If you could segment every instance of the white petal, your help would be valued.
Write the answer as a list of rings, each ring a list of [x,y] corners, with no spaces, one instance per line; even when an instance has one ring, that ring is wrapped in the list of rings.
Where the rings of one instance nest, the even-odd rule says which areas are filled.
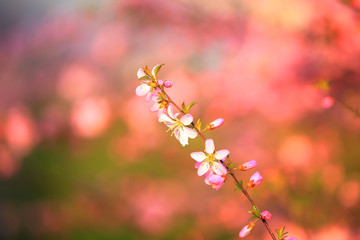
[[[137,72],[137,76],[139,79],[144,76],[147,76],[147,74],[145,73],[143,68],[139,68]]]
[[[151,91],[151,87],[149,85],[145,84],[143,84],[139,85],[136,89],[136,95],[139,96],[143,96],[147,94]]]
[[[205,142],[205,150],[208,154],[212,154],[213,153],[215,149],[214,142],[212,139],[207,139]]]
[[[197,133],[196,130],[186,127],[184,127],[183,130],[184,132],[188,137],[193,139],[197,137]]]
[[[171,118],[173,119],[177,119],[175,115],[174,114],[174,110],[172,106],[170,104],[168,108],[168,113]]]
[[[224,165],[218,162],[213,162],[212,169],[216,174],[221,176],[227,174],[227,169],[223,166]]]
[[[203,162],[198,169],[197,174],[199,175],[197,176],[201,176],[205,174],[210,168],[210,166],[208,162]]]
[[[191,114],[187,114],[183,116],[180,118],[180,121],[186,126],[191,124],[193,120],[193,118]]]
[[[194,152],[190,154],[191,158],[193,158],[195,161],[200,162],[201,162],[206,159],[207,156],[206,156],[204,152]]]
[[[156,101],[151,107],[150,110],[151,112],[155,112],[159,110],[160,104],[159,105]]]
[[[159,117],[159,122],[163,122],[166,123],[164,122],[173,123],[176,122],[170,118],[170,117],[165,114],[161,114]]]
[[[188,144],[188,138],[187,134],[182,130],[184,129],[181,129],[179,130],[180,134],[180,143],[184,146]]]
[[[221,160],[227,156],[228,154],[229,156],[230,151],[226,149],[221,149],[223,150],[216,151],[215,156],[216,159]]]

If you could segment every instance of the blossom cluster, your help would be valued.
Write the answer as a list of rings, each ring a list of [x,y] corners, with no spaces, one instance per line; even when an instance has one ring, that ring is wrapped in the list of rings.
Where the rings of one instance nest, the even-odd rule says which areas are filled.
[[[199,135],[205,140],[205,147],[203,151],[191,152],[190,157],[196,161],[195,166],[198,176],[205,176],[204,180],[206,184],[211,186],[214,190],[219,190],[225,182],[228,174],[233,175],[234,170],[246,171],[255,168],[257,164],[256,160],[252,160],[243,164],[236,168],[232,165],[229,156],[231,152],[227,149],[215,150],[215,145],[213,139],[206,139],[202,132],[209,130],[213,130],[223,125],[225,119],[219,118],[215,120],[202,129],[200,119],[194,124],[193,117],[189,112],[190,108],[196,103],[194,102],[187,106],[183,103],[181,108],[172,101],[165,91],[165,88],[170,88],[174,84],[170,81],[158,80],[157,73],[164,64],[158,64],[150,71],[147,67],[138,69],[137,76],[141,83],[136,89],[136,96],[145,96],[147,101],[153,103],[149,111],[158,113],[158,121],[165,124],[170,132],[171,132],[183,147],[189,144],[189,138],[194,139]],[[253,230],[256,221],[261,220],[265,221],[271,219],[271,212],[265,211],[260,214],[255,204],[251,212],[257,220],[252,221],[241,230],[239,234],[240,239],[246,236]],[[239,190],[246,191],[245,189],[257,186],[262,182],[263,178],[258,171],[251,176],[245,187],[234,178]],[[292,239],[285,236],[286,233],[280,232],[279,239]],[[179,111],[175,112],[174,107]]]

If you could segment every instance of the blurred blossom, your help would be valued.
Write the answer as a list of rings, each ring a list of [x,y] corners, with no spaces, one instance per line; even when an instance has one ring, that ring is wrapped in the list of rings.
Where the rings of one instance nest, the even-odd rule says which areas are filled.
[[[325,166],[322,170],[322,176],[324,188],[324,190],[330,193],[333,193],[339,186],[343,184],[344,178],[344,174],[343,170],[340,166],[332,165],[327,165],[329,166]]]
[[[103,133],[107,129],[109,125],[111,116],[110,107],[108,101],[104,98],[90,98],[77,102],[73,107],[71,113],[71,125],[75,133],[80,136],[87,138],[91,138],[96,137]]]
[[[290,167],[297,167],[296,169],[306,171],[310,170],[307,167],[311,164],[313,152],[313,148],[311,140],[307,136],[303,135],[291,135],[284,140],[278,151],[278,156],[283,165]]]
[[[347,181],[341,184],[341,187],[339,192],[338,193],[338,197],[343,206],[348,208],[357,206],[358,205],[360,197],[360,185],[359,181],[351,180],[352,181]]]
[[[146,185],[141,183],[142,186],[130,195],[128,200],[130,201],[131,207],[134,211],[135,223],[144,231],[153,234],[159,234],[165,231],[172,223],[175,219],[176,213],[186,210],[183,206],[185,198],[185,191],[177,185],[171,182],[167,183],[155,182],[147,181]]]
[[[354,239],[354,236],[351,236],[348,228],[344,226],[338,225],[332,225],[334,226],[329,225],[328,226],[324,226],[318,233],[314,234],[314,236],[310,239],[319,240],[350,240]]]
[[[4,178],[9,178],[13,176],[16,172],[19,166],[19,164],[18,160],[14,158],[9,150],[5,146],[1,145],[0,146],[0,176],[2,176]]]
[[[103,26],[99,31],[95,33],[94,39],[92,42],[91,51],[93,59],[100,64],[105,65],[115,64],[120,61],[123,55],[128,48],[127,38],[128,38],[121,23],[111,24]]]
[[[79,63],[74,63],[67,66],[63,69],[59,78],[58,87],[58,91],[60,96],[65,99],[71,101],[77,100],[83,98],[89,97],[93,94],[99,91],[104,83],[104,82],[99,73],[89,66],[85,64]]]
[[[334,103],[334,99],[332,97],[328,96],[324,97],[321,101],[321,107],[325,109],[330,108],[332,107]]]
[[[34,121],[25,108],[21,107],[22,108],[14,107],[9,109],[4,123],[4,137],[11,150],[20,155],[24,155],[28,153],[34,146],[38,140],[38,134],[35,125]]]

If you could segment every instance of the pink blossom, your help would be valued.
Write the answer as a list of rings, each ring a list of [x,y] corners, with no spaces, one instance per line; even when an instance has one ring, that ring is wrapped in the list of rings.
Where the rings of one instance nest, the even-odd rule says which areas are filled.
[[[150,101],[158,92],[157,84],[149,80],[143,80],[140,85],[136,88],[136,95],[139,96],[146,96],[146,101]]]
[[[172,87],[173,85],[174,84],[170,81],[165,81],[164,84],[165,87],[168,88]]]
[[[205,142],[205,151],[201,152],[194,152],[190,155],[195,161],[200,162],[201,162],[201,164],[198,169],[198,175],[201,176],[203,175],[211,169],[211,170],[215,172],[215,174],[220,175],[220,176],[226,174],[227,172],[226,168],[221,163],[217,162],[222,159],[229,155],[229,150],[225,149],[220,150],[215,152],[215,148],[214,143],[212,139],[207,139]]]
[[[215,120],[214,121],[207,125],[206,129],[208,130],[212,130],[219,127],[223,125],[224,121],[224,119],[223,118],[219,118]]]
[[[247,185],[250,188],[258,185],[262,182],[263,178],[260,174],[261,173],[257,172],[255,173],[251,176],[250,180]]]
[[[239,233],[239,238],[243,238],[247,236],[253,229],[255,225],[255,223],[251,222],[249,224],[242,228],[242,229]]]
[[[252,160],[250,161],[245,163],[240,166],[239,165],[239,170],[240,170],[244,171],[249,170],[256,167],[257,165],[257,164],[256,160]]]
[[[270,212],[268,211],[264,211],[260,214],[262,218],[266,220],[270,220],[272,216]]]
[[[174,114],[173,109],[171,105],[170,104],[167,110],[168,115],[163,113],[164,114],[161,114],[159,118],[159,122],[163,122],[170,129],[167,131],[171,130],[177,140],[179,140],[183,147],[184,146],[188,144],[188,138],[194,138],[197,136],[197,132],[193,129],[185,126],[187,126],[191,124],[193,120],[192,114],[188,114],[184,115],[179,119],[176,117],[180,114],[178,113]]]
[[[297,240],[297,238],[293,237],[287,237],[283,238],[283,240]]]
[[[222,187],[226,179],[226,175],[221,176],[214,174],[210,176],[207,179],[209,183],[213,188],[213,189],[218,190]]]
[[[159,100],[157,95],[153,95],[152,99],[151,99],[153,102],[153,104],[150,109],[151,112],[158,112],[158,116],[159,118],[161,114],[163,114],[167,113],[167,109],[169,105],[168,101],[164,100]]]

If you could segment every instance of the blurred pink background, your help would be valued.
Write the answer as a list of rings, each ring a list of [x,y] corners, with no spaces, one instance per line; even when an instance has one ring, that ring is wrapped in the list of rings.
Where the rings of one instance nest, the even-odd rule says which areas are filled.
[[[219,117],[225,118],[225,125],[205,135],[213,139],[217,149],[227,148],[238,164],[255,159],[259,165],[257,169],[264,177],[263,183],[250,191],[261,210],[268,210],[274,215],[269,224],[274,229],[286,225],[290,235],[300,240],[337,240],[360,239],[360,134],[360,118],[312,86],[317,80],[324,78],[334,81],[331,87],[334,94],[351,106],[360,107],[360,2],[356,0],[331,1],[289,0],[254,1],[126,0],[89,1],[2,0],[0,7],[0,239],[190,239],[199,240],[238,239],[238,233],[248,222],[250,205],[229,178],[221,190],[214,191],[198,177],[189,153],[203,149],[202,139],[190,140],[190,146],[183,148],[149,110],[150,105],[134,93],[139,82],[136,76],[137,68],[165,63],[159,74],[163,80],[171,80],[175,85],[167,92],[179,103],[197,101],[192,111],[194,117],[208,123]],[[270,239],[262,225],[258,223],[247,239]],[[251,171],[237,175],[245,181],[256,171]]]

